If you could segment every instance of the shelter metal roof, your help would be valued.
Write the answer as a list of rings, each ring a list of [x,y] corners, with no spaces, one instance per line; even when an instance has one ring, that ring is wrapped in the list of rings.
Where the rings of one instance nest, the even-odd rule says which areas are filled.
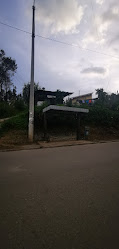
[[[73,107],[61,106],[51,105],[43,109],[43,113],[44,113],[51,110],[60,111],[72,112],[79,113],[89,113],[89,109],[79,108]]]

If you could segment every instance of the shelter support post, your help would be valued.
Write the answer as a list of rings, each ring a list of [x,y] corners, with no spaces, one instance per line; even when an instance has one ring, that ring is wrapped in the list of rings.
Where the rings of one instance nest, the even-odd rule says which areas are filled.
[[[45,112],[44,115],[44,138],[46,141],[47,138],[47,134],[48,136],[47,132],[48,134],[47,127],[47,117]]]
[[[80,140],[80,115],[81,114],[77,113],[77,140]]]

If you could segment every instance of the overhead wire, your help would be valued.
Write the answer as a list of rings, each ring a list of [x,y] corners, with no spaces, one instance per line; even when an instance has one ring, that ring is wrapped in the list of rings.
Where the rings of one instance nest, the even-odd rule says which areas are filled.
[[[17,76],[17,72],[14,76],[15,80],[17,80],[17,82],[19,82],[21,86],[22,83]]]
[[[20,76],[22,75],[17,72],[17,76],[18,76],[20,80],[24,82],[24,80],[22,76]]]
[[[35,36],[43,39],[51,41],[65,45],[69,46],[76,47],[83,50],[95,53],[106,56],[114,58],[118,60],[119,60],[119,57],[117,56],[112,55],[101,52],[95,50],[82,47],[77,44],[74,44],[66,42],[59,40],[54,39],[49,37],[47,37],[40,35],[36,34]],[[27,34],[33,35],[32,34],[32,33],[28,31],[24,30],[20,28],[18,28],[14,26],[4,23],[0,21],[0,24],[16,30],[23,32]]]
[[[25,33],[32,35],[30,34],[32,33],[25,30],[19,28],[5,23],[0,21],[0,24],[8,27]]]
[[[21,86],[24,86],[24,80],[21,80],[17,71],[16,74],[14,76],[17,81],[18,82],[19,82]]]

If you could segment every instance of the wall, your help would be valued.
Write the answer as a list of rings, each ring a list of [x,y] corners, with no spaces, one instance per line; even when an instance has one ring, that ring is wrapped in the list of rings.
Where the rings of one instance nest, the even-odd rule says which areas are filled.
[[[82,96],[75,97],[77,98],[72,99],[72,104],[74,104],[78,102],[76,101],[83,100],[87,100],[92,99],[92,94],[84,96],[80,97]]]

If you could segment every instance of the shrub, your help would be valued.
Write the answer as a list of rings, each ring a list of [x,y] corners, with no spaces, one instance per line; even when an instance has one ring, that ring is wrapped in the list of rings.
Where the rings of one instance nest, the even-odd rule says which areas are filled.
[[[26,107],[23,100],[21,99],[17,100],[16,100],[14,104],[15,109],[20,112],[24,111],[26,108]]]
[[[28,126],[28,112],[24,112],[24,113],[18,115],[18,116],[10,118],[9,120],[4,121],[1,125],[0,129],[0,133],[1,135],[5,132],[7,132],[11,130],[26,130]]]
[[[7,104],[9,103],[1,102],[0,105],[0,116],[1,120],[3,118],[5,118],[16,115],[17,113],[17,109],[16,111],[15,107],[12,107],[14,106]]]
[[[39,129],[40,126],[43,126],[43,109],[49,105],[47,104],[49,103],[45,102],[40,106],[35,106],[34,121],[35,128],[36,130]]]
[[[109,127],[114,126],[112,127],[117,127],[119,123],[119,112],[117,111],[113,111],[108,108],[101,106],[97,106],[99,105],[95,106],[89,108],[89,112],[87,116],[86,114],[83,119],[84,123],[88,123],[88,125],[92,124],[98,126],[105,127]]]
[[[13,104],[9,104],[6,102],[1,102],[0,105],[0,117],[1,119],[11,117],[17,115],[17,114],[26,110],[26,105],[25,107],[24,103],[22,99],[20,100],[16,100],[14,104],[13,106]]]

